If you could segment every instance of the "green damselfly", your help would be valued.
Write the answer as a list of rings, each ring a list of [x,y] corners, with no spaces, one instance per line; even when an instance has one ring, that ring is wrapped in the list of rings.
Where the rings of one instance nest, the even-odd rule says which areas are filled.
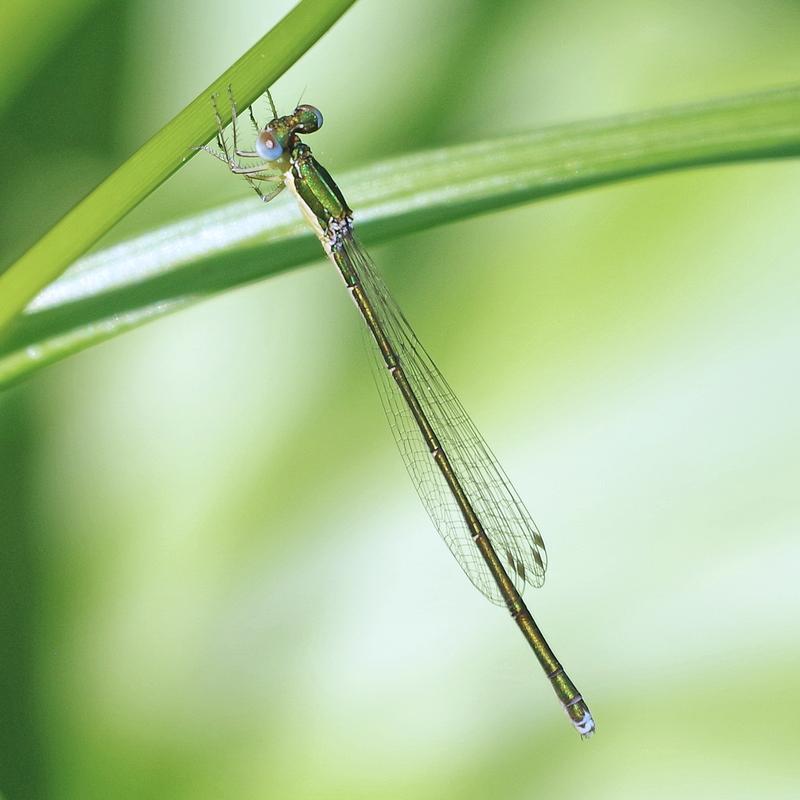
[[[251,106],[248,113],[257,133],[253,151],[239,148],[236,106],[231,93],[233,149],[228,148],[221,116],[217,113],[219,151],[207,146],[201,148],[225,163],[232,172],[245,178],[266,203],[286,187],[291,191],[334,266],[340,274],[366,326],[383,406],[413,482],[436,528],[473,584],[491,601],[507,608],[537,657],[574,727],[584,738],[592,735],[596,726],[587,705],[550,648],[521,597],[524,585],[542,586],[547,562],[544,542],[532,518],[510,481],[413,331],[354,232],[352,212],[335,182],[299,136],[315,132],[322,126],[322,114],[312,105],[298,105],[292,114],[280,117],[268,92],[273,118],[263,129],[257,124]]]

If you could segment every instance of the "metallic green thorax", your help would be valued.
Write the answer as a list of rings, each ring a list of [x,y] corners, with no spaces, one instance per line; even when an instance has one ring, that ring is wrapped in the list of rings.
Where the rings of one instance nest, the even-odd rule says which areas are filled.
[[[293,148],[291,154],[291,172],[294,189],[299,198],[308,208],[326,233],[330,231],[331,223],[335,221],[342,222],[352,218],[352,214],[340,190],[327,171],[314,157],[309,147],[299,141]]]

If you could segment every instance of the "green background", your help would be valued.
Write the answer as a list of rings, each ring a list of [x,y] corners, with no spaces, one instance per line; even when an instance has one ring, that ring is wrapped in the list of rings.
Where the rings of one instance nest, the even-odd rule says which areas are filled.
[[[364,360],[356,316],[332,268],[320,262],[197,306],[55,365],[0,396],[0,792],[7,798],[527,798],[796,798],[800,792],[798,762],[800,565],[799,341],[800,165],[779,161],[669,175],[560,198],[410,237],[373,253],[396,296],[524,496],[547,541],[551,565],[544,589],[527,595],[534,614],[596,715],[598,735],[580,743],[510,620],[473,590],[432,530],[392,443]],[[334,175],[385,156],[568,121],[752,91],[799,79],[800,6],[792,2],[483,2],[362,0],[274,88],[279,107],[292,108],[300,94],[323,110],[326,124],[310,144]],[[43,9],[11,1],[0,27],[0,263],[6,265],[283,15],[292,3],[60,2]],[[195,158],[114,230],[104,245],[249,192],[212,159]]]

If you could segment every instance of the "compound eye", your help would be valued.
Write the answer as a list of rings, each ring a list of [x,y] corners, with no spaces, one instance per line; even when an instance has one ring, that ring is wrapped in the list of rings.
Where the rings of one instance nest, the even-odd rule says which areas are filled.
[[[301,132],[306,133],[314,132],[320,129],[323,123],[323,117],[320,111],[316,107],[309,105],[300,105],[295,110],[295,114],[298,120],[298,127]]]
[[[273,161],[281,157],[284,151],[283,147],[271,130],[265,129],[260,132],[256,140],[255,148],[260,157],[266,160]]]

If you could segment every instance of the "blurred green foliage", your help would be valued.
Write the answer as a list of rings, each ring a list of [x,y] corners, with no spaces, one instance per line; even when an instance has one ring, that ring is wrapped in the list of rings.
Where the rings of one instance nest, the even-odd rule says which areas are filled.
[[[0,397],[0,792],[9,798],[286,797],[793,797],[797,792],[798,617],[798,398],[797,163],[779,162],[696,171],[577,195],[461,223],[380,248],[375,256],[422,337],[506,466],[545,534],[551,559],[546,588],[527,597],[550,641],[590,701],[600,728],[590,744],[578,743],[513,626],[470,587],[429,526],[391,443],[363,360],[356,321],[336,278],[322,264],[214,299],[56,365]],[[632,3],[414,3],[359,3],[275,88],[282,107],[301,93],[326,113],[314,149],[335,176],[377,158],[549,124],[748,92],[798,80],[800,11],[793,2]],[[292,7],[234,0],[224,6],[179,2],[58,3],[55,20],[20,2],[0,30],[0,134],[3,138],[2,263],[7,263]],[[195,159],[135,211],[102,244],[247,194],[219,165]]]

